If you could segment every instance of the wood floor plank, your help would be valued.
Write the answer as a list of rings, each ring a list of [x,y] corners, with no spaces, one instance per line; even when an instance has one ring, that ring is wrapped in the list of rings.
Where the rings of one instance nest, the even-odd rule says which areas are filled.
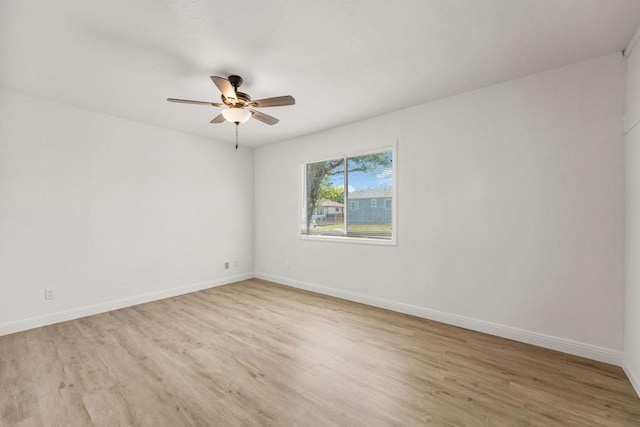
[[[247,281],[0,337],[0,425],[14,426],[422,426],[611,426],[640,425],[640,402],[621,368],[468,330],[258,280]]]

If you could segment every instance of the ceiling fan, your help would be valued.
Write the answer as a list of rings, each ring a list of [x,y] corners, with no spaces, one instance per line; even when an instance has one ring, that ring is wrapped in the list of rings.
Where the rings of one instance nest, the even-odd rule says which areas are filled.
[[[245,122],[251,118],[253,118],[269,125],[274,125],[280,121],[276,118],[256,110],[253,108],[259,108],[295,105],[295,99],[290,95],[267,98],[256,100],[252,100],[248,94],[238,91],[244,80],[238,75],[231,75],[227,78],[216,76],[210,76],[213,82],[220,91],[222,103],[190,100],[172,98],[168,98],[167,101],[172,102],[201,105],[215,106],[223,109],[220,114],[212,119],[209,123],[216,124],[221,123],[226,120],[236,125],[236,150],[238,147],[238,125]]]

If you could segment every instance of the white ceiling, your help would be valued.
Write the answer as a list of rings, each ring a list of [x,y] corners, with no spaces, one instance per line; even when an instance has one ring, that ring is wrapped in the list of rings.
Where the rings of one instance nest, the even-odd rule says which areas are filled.
[[[219,102],[219,94],[208,76],[238,74],[246,80],[241,89],[255,99],[290,94],[296,98],[296,106],[263,109],[282,120],[272,127],[252,119],[240,128],[240,144],[254,147],[322,130],[395,110],[624,49],[640,22],[640,0],[351,0],[208,1],[202,0],[1,0],[0,5],[0,88],[232,143],[235,136],[232,123],[208,124],[219,112],[218,108],[168,103],[165,99],[171,97]]]

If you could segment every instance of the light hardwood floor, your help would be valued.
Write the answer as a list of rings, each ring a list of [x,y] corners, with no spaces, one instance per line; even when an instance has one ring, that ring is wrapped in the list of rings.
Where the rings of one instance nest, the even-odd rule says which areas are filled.
[[[0,425],[5,426],[193,426],[400,426],[423,425],[446,426],[543,426],[640,425],[640,401],[620,368],[430,321],[260,281],[247,281],[1,337],[0,342]]]

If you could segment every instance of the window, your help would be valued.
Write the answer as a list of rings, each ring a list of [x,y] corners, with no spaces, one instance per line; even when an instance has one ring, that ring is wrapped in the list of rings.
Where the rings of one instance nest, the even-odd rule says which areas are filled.
[[[301,215],[301,236],[316,238],[349,238],[345,240],[395,243],[395,213],[394,209],[395,187],[395,145],[338,156],[325,160],[303,164],[303,193]],[[336,208],[326,212],[321,223],[316,221],[316,210],[322,206]],[[384,209],[377,209],[379,201],[384,204]]]

